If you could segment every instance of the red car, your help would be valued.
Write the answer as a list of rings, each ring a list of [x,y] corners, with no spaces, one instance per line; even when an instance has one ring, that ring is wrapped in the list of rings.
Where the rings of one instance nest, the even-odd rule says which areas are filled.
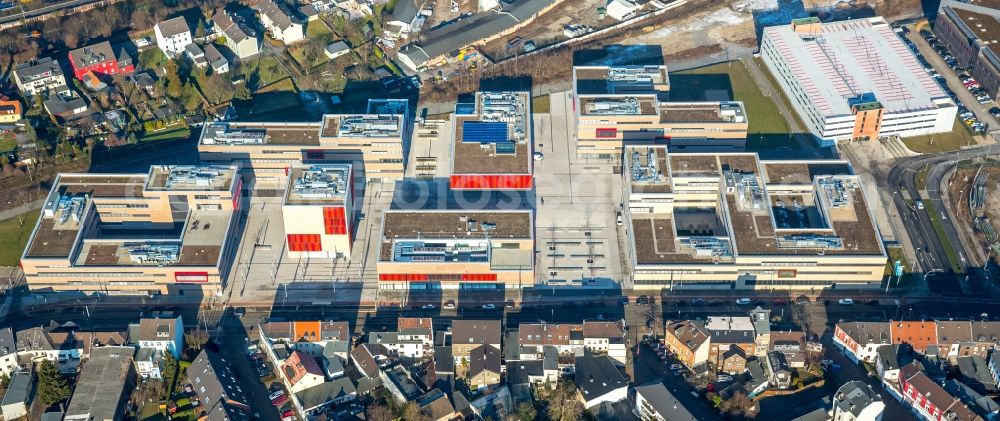
[[[271,400],[272,404],[275,406],[279,406],[283,404],[288,401],[288,397],[287,396],[283,394]]]
[[[291,409],[289,409],[281,413],[282,418],[291,417],[295,415],[294,411]]]

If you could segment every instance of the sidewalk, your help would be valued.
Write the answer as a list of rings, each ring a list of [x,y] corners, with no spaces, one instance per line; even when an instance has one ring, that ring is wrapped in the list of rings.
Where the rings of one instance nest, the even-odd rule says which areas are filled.
[[[3,220],[13,218],[17,216],[36,209],[40,209],[44,203],[44,199],[41,199],[31,202],[6,210],[0,212],[0,220]]]

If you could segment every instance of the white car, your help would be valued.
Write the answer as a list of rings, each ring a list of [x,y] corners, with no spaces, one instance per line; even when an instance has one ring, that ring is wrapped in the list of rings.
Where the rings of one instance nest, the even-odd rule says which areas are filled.
[[[728,375],[720,375],[718,376],[717,377],[717,381],[722,382],[730,382],[734,380],[733,377],[732,377]]]
[[[849,298],[843,298],[837,301],[841,305],[852,305],[854,304],[853,299]]]
[[[487,310],[492,310],[496,309],[496,306],[493,304],[486,304],[482,306],[482,309]]]
[[[751,304],[751,300],[749,298],[743,297],[745,298],[740,298],[736,300],[736,304],[739,305],[747,305]]]
[[[421,308],[425,310],[432,310],[436,308],[436,306],[432,304],[425,304],[427,305],[423,305]]]
[[[618,226],[622,226],[623,224],[623,216],[621,211],[617,211],[616,220],[617,227]]]
[[[536,161],[540,161],[544,159],[544,155],[540,152],[534,152],[533,155],[533,159]]]
[[[683,368],[684,367],[680,364],[678,364],[674,363],[676,364],[671,364],[670,367],[671,370],[682,370]]]

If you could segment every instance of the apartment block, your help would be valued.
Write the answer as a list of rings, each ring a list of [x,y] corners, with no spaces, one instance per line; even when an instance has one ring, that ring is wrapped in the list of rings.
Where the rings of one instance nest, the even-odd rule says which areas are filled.
[[[825,143],[855,140],[866,140],[895,135],[906,137],[948,132],[952,130],[957,110],[955,104],[923,69],[886,21],[880,17],[825,23],[814,17],[794,20],[788,25],[764,28],[760,50],[763,61],[809,130]]]
[[[994,100],[1000,98],[1000,2],[992,1],[964,2],[953,1],[943,1],[937,16],[934,32],[961,65],[970,69],[971,74]]]
[[[42,213],[29,239],[20,263],[30,289],[40,291],[77,291],[115,295],[147,295],[190,292],[207,295],[222,290],[236,244],[238,221],[234,216],[241,203],[242,180],[238,166],[153,166],[147,174],[59,174],[43,204]]]
[[[1000,344],[1000,322],[980,321],[921,321],[892,320],[883,322],[847,322],[839,323],[835,326],[834,341],[838,348],[854,361],[875,362],[879,347],[883,345],[898,345],[905,344],[917,352],[948,358],[976,356],[986,359]]]
[[[533,148],[531,102],[530,92],[476,92],[473,103],[458,103],[451,119],[454,141],[451,148],[452,168],[449,188],[457,190],[494,190],[498,189],[529,190],[533,187]]]
[[[184,17],[180,16],[157,23],[154,27],[154,31],[158,48],[166,55],[170,57],[175,57],[184,52],[185,48],[193,43],[191,30]]]
[[[282,211],[288,256],[294,258],[326,258],[349,259],[351,254],[353,211],[352,203],[354,182],[351,164],[316,164],[308,166],[293,166],[290,170],[290,176],[282,207]]]
[[[500,211],[496,210],[473,211],[457,210],[403,210],[389,209],[383,214],[380,251],[376,265],[380,289],[492,289],[519,288],[534,284],[534,217],[531,210]]]
[[[204,125],[198,147],[202,162],[229,163],[235,162],[252,172],[256,185],[265,188],[283,188],[291,166],[302,164],[327,163],[334,161],[350,162],[355,175],[371,183],[391,183],[402,179],[404,167],[404,144],[408,143],[411,130],[407,114],[408,104],[406,100],[369,100],[367,114],[325,114],[320,122],[298,123],[272,122],[219,122]]]
[[[772,288],[799,290],[829,288],[878,288],[883,277],[886,256],[879,233],[869,212],[865,193],[860,180],[846,161],[760,161],[755,153],[697,153],[669,154],[665,146],[626,146],[624,174],[627,198],[628,251],[634,269],[633,277],[636,289],[736,288],[741,289]]]
[[[59,62],[48,57],[43,58],[19,64],[14,67],[12,74],[14,81],[22,95],[27,97],[49,92],[60,94],[68,94],[69,90],[65,76]]]
[[[731,151],[744,149],[748,123],[743,103],[736,101],[706,102],[672,102],[667,100],[669,92],[669,79],[666,66],[578,66],[573,69],[574,108],[576,127],[577,154],[584,157],[614,158],[620,156],[624,145],[637,144],[659,144],[681,151]]]

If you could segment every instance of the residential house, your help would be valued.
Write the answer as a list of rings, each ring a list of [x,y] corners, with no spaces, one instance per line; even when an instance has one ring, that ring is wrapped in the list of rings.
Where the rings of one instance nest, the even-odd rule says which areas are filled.
[[[400,403],[405,403],[414,400],[424,392],[417,383],[413,380],[409,371],[402,365],[396,365],[390,369],[378,372],[382,383],[395,399]]]
[[[323,413],[327,408],[355,400],[357,396],[357,391],[353,382],[348,377],[340,377],[333,380],[316,385],[310,387],[301,391],[295,392],[295,396],[306,416],[311,416]]]
[[[770,381],[773,386],[782,390],[790,388],[792,375],[791,371],[785,359],[784,354],[772,350],[767,356]]]
[[[756,334],[753,323],[749,317],[715,316],[709,316],[705,327],[711,337],[708,360],[716,367],[721,367],[723,355],[732,347],[740,347],[747,356],[752,355],[756,349]]]
[[[30,408],[33,400],[35,391],[33,374],[30,370],[26,372],[18,372],[11,378],[5,393],[0,404],[0,409],[4,420],[14,420],[28,415],[28,408]]]
[[[969,320],[963,321],[948,320],[946,321],[936,321],[936,343],[940,346],[942,355],[948,357],[954,357],[959,356],[961,348],[967,347],[972,344],[972,324]]]
[[[135,329],[130,326],[130,341],[141,348],[148,348],[158,350],[164,353],[170,352],[178,361],[184,348],[184,325],[181,315],[171,315],[167,317],[141,318]]]
[[[573,355],[576,350],[584,347],[584,341],[582,325],[576,324],[540,323],[526,323],[519,325],[516,338],[518,359],[527,360],[539,360],[543,358],[543,349],[547,346],[554,348],[560,355]],[[508,354],[507,359],[513,359]]]
[[[111,43],[107,41],[83,47],[70,51],[68,55],[70,63],[76,78],[82,81],[84,76],[89,70],[97,74],[112,75],[126,75],[134,72],[134,66],[133,59],[124,48],[113,49]]]
[[[369,334],[368,343],[384,345],[393,355],[414,359],[422,358],[433,350],[433,331],[430,318],[398,318],[398,330],[394,332],[373,332]]]
[[[583,326],[584,346],[592,352],[608,355],[617,365],[625,365],[627,358],[627,349],[625,343],[625,324],[623,319],[616,321],[584,321]]]
[[[667,321],[664,338],[664,343],[668,350],[677,356],[679,361],[690,369],[708,362],[711,343],[711,338],[708,333],[700,323],[693,321],[687,320],[683,321]]]
[[[635,387],[635,403],[632,411],[643,421],[693,421],[698,419],[660,382],[655,382],[650,384]]]
[[[242,17],[238,15],[229,13],[224,10],[219,10],[212,16],[213,26],[218,34],[224,38],[226,46],[235,54],[238,59],[243,60],[253,57],[259,54],[261,50],[261,41],[253,25],[248,22]]]
[[[451,341],[452,345],[452,354],[458,364],[463,360],[467,362],[472,350],[482,345],[491,345],[495,348],[500,349],[501,343],[501,322],[498,320],[454,320],[452,323]]]
[[[978,355],[970,355],[972,356],[957,357],[956,364],[960,372],[962,381],[980,393],[985,394],[993,394],[997,392],[997,388],[994,382],[986,359]]]
[[[937,383],[922,372],[919,364],[912,364],[902,367],[900,374],[900,384],[905,403],[911,404],[913,410],[924,419],[934,421],[983,421],[983,418],[977,415],[959,399],[950,394]]]
[[[0,124],[10,124],[15,123],[22,118],[22,109],[21,102],[17,100],[12,100],[4,98],[0,98]]]
[[[416,400],[419,409],[422,415],[431,421],[447,421],[461,418],[455,408],[446,394],[439,389],[433,389],[428,392]]]
[[[12,377],[19,368],[18,353],[18,347],[14,337],[14,333],[11,327],[7,327],[0,329],[0,374]]]
[[[341,349],[346,349],[352,340],[348,323],[344,321],[339,322],[323,321],[268,321],[258,326],[261,336],[270,343],[285,343],[295,350],[304,352],[315,357],[322,357],[329,342],[343,342],[349,344],[337,345]],[[342,356],[346,359],[346,354]]]
[[[995,348],[989,355],[988,366],[990,373],[996,387],[1000,388],[1000,353]]]
[[[722,359],[722,363],[719,367],[720,371],[732,375],[743,373],[746,369],[747,358],[746,354],[742,348],[734,346],[723,353]]]
[[[468,378],[470,387],[477,389],[486,388],[500,383],[500,379],[502,368],[501,354],[500,349],[490,345],[481,345],[473,349],[470,353],[467,378]]]
[[[305,24],[301,22],[289,11],[279,4],[274,0],[260,0],[256,7],[259,13],[261,22],[273,39],[289,44],[305,40]]]
[[[83,344],[75,339],[71,330],[65,329],[53,322],[43,327],[38,327],[17,331],[15,337],[19,363],[24,366],[44,360],[53,361],[63,374],[75,373],[83,354]]]
[[[301,351],[293,351],[290,356],[281,363],[280,372],[290,391],[294,393],[302,391],[325,382],[325,377],[324,372],[319,366],[315,358]]]
[[[324,355],[322,362],[324,373],[328,379],[333,379],[345,375],[345,359],[335,355]]]
[[[392,42],[408,38],[415,29],[420,29],[416,27],[419,20],[422,1],[418,0],[398,0],[392,12],[386,17],[384,25],[384,36]]]
[[[223,74],[228,73],[230,69],[229,62],[221,53],[215,45],[210,43],[204,45],[205,58],[211,67],[214,74]]]
[[[167,56],[173,58],[185,51],[185,47],[193,43],[191,30],[184,18],[180,16],[157,23],[154,27],[154,31],[156,39],[156,43],[160,50]]]
[[[378,344],[365,343],[357,346],[350,352],[351,359],[356,369],[366,377],[371,378],[375,378],[380,376],[381,369],[391,363],[394,359],[390,357],[390,352],[384,345]]]
[[[613,403],[627,399],[628,383],[609,356],[594,356],[591,352],[584,350],[581,355],[577,356],[575,363],[576,370],[575,379],[579,397],[585,408],[591,408],[606,402]]]
[[[834,334],[834,344],[854,362],[862,361],[871,362],[875,361],[877,350],[879,346],[893,343],[889,323],[883,322],[844,322],[836,324]]]
[[[926,353],[928,346],[934,345],[938,345],[937,322],[931,321],[894,321],[890,320],[891,343],[896,344],[906,343],[919,353]]]
[[[349,46],[343,41],[336,41],[329,44],[325,47],[324,52],[328,59],[332,60],[344,55],[348,54],[351,50]]]
[[[842,385],[833,396],[833,402],[830,417],[831,421],[881,421],[885,405],[878,394],[868,385],[861,381],[851,381]]]
[[[12,75],[18,89],[24,97],[31,97],[38,94],[52,93],[61,94],[69,94],[69,89],[63,71],[59,63],[51,58],[47,57],[19,64],[13,69]]]
[[[770,310],[764,309],[759,306],[749,312],[749,315],[752,322],[755,334],[755,348],[752,355],[759,357],[765,356],[767,352],[771,350],[772,340],[770,325]]]
[[[800,331],[772,331],[770,334],[770,343],[768,347],[768,351],[777,351],[783,353],[791,368],[804,368],[806,364],[806,346],[805,333]]]
[[[900,365],[895,345],[882,345],[877,349],[876,370],[883,381],[892,385],[898,384]]]
[[[1000,414],[1000,405],[991,397],[982,395],[972,388],[956,379],[946,380],[942,386],[947,393],[957,398],[964,403],[977,415],[986,420],[995,420]]]
[[[44,109],[52,116],[68,120],[80,117],[88,111],[88,103],[81,97],[57,95],[51,95],[48,99],[43,102]]]
[[[163,355],[161,351],[153,348],[140,348],[136,353],[134,360],[136,372],[142,379],[162,379],[162,374],[161,370]]]
[[[79,376],[65,412],[64,421],[119,421],[126,418],[126,405],[135,386],[135,373],[133,359],[135,348],[130,346],[106,346],[93,349]]]
[[[208,66],[208,62],[205,56],[205,52],[201,47],[196,44],[191,43],[187,45],[184,50],[184,55],[194,63],[196,67],[203,69]]]
[[[190,383],[200,403],[199,408],[204,412],[201,419],[208,421],[250,421],[253,411],[249,406],[249,401],[246,394],[229,361],[219,353],[204,350],[191,362],[186,371],[186,378]]]
[[[771,384],[768,365],[765,358],[754,358],[747,361],[747,369],[750,376],[745,384],[745,388],[751,397],[756,396],[765,391]]]

